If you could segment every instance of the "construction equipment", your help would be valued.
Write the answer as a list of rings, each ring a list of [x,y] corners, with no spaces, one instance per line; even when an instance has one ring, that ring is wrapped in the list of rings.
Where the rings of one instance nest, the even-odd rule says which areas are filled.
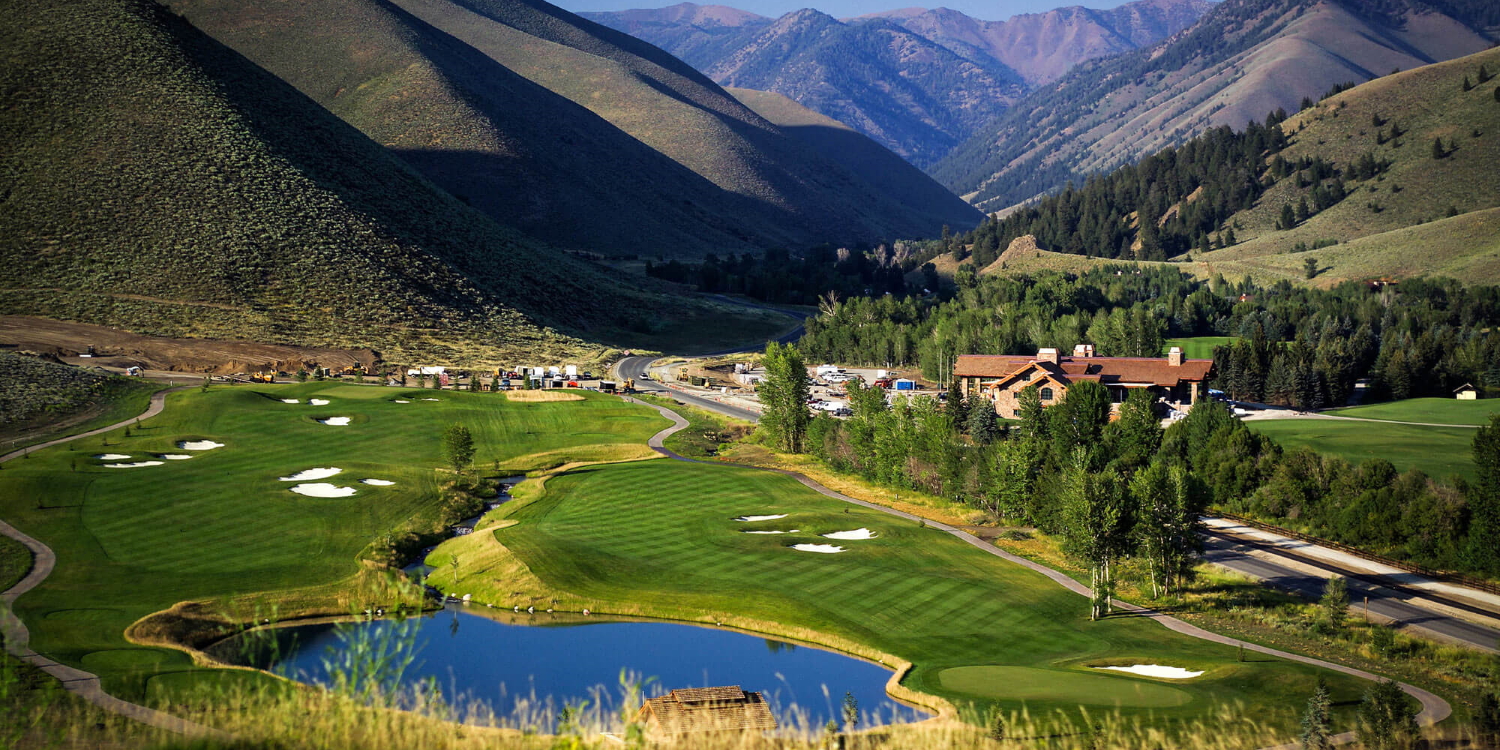
[[[622,393],[631,394],[636,392],[635,383],[635,379],[625,379],[623,384]]]
[[[250,375],[251,382],[274,383],[274,372],[257,372]]]

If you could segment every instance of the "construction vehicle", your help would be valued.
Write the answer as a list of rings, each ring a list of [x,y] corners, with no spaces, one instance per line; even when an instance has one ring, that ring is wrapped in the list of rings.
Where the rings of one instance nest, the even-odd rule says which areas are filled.
[[[631,394],[636,392],[635,383],[635,379],[625,379],[623,383],[622,393]]]
[[[251,382],[272,383],[274,382],[274,372],[257,372],[250,375]]]
[[[599,383],[599,390],[604,393],[614,393],[618,390],[616,381],[610,381],[606,380]]]

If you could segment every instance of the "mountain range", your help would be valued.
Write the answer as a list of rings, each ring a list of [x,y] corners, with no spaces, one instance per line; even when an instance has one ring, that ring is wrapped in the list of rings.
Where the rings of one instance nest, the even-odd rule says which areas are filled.
[[[722,85],[777,92],[854,128],[920,166],[928,166],[965,141],[1035,87],[1051,81],[1081,61],[1151,45],[1193,24],[1212,5],[1206,0],[1138,0],[1107,11],[1070,7],[998,21],[983,21],[949,9],[908,9],[841,20],[808,8],[773,19],[721,6],[704,6],[687,3],[659,9],[588,13],[584,16],[652,43],[699,69]]]
[[[927,171],[987,212],[1001,210],[1091,174],[1105,172],[1219,125],[1241,128],[1275,110],[1296,111],[1303,100],[1318,100],[1335,86],[1363,82],[1391,73],[1477,52],[1493,45],[1500,22],[1500,4],[1479,0],[1223,0],[1190,29],[1153,46],[1080,64],[1066,75],[1034,92]]]

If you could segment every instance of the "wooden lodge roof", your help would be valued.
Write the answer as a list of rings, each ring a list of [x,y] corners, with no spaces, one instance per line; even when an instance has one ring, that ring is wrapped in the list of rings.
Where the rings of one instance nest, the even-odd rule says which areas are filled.
[[[735,731],[765,731],[777,728],[777,723],[761,693],[743,690],[737,686],[679,689],[662,696],[647,700],[637,715],[637,720],[647,724],[652,731],[669,734]]]
[[[1184,381],[1201,382],[1206,380],[1214,361],[1205,359],[1184,359],[1180,365],[1173,365],[1165,358],[1072,357],[1064,356],[1055,363],[1030,356],[994,355],[961,355],[954,364],[955,377],[1001,378],[1002,382],[1033,367],[1051,374],[1064,383],[1080,380],[1096,380],[1105,384],[1145,384],[1170,387]]]

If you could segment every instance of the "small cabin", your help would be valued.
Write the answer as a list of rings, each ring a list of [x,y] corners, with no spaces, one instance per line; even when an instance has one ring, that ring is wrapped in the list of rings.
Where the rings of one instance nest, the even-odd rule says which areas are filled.
[[[1478,390],[1472,384],[1466,383],[1453,391],[1457,400],[1477,400],[1479,396]]]
[[[777,723],[763,695],[759,692],[745,691],[736,685],[723,687],[693,688],[674,690],[663,696],[647,700],[636,716],[636,721],[644,725],[647,733],[662,736],[717,732],[761,732],[777,729]]]

